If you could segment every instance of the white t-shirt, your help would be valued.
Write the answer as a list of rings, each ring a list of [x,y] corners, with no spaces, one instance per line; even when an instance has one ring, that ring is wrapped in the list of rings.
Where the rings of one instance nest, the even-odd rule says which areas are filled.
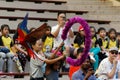
[[[55,48],[59,46],[62,41],[63,41],[61,37],[63,28],[61,27],[57,37],[54,39],[54,43],[53,48]],[[68,33],[66,40],[64,42],[65,44],[63,45],[67,46],[71,46],[70,37],[68,35],[70,34]],[[54,26],[52,28],[52,32],[51,30],[52,33],[56,31],[58,29],[59,25]],[[72,29],[71,28],[71,30],[72,30]]]
[[[97,71],[96,70],[96,75],[97,73],[99,77],[97,77],[101,79],[99,80],[102,80],[107,79],[108,80],[107,77],[105,74],[109,73],[109,71],[110,73],[113,67],[113,63],[112,65],[108,58],[106,58],[102,60]],[[118,62],[115,74],[113,78],[113,80],[116,79],[117,73],[120,72],[120,61],[118,61]],[[103,74],[104,74],[104,75],[100,75]]]

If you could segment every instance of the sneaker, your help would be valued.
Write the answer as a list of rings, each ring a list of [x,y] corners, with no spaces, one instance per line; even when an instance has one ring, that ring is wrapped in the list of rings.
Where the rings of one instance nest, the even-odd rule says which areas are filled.
[[[94,59],[93,55],[90,55],[90,58],[93,63],[96,62],[95,57]]]

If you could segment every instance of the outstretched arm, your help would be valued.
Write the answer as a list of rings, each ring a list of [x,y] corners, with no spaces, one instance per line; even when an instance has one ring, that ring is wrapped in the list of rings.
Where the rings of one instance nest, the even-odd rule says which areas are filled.
[[[20,47],[16,44],[12,47],[12,50],[15,54],[17,50],[18,51],[22,52],[27,55],[27,52],[25,51]],[[15,51],[15,49],[16,49],[16,50]]]
[[[64,42],[62,42],[59,46],[54,52],[55,53],[51,53],[53,54],[50,56],[51,59],[55,57],[55,55],[61,48],[64,44]]]
[[[59,60],[63,59],[65,56],[66,55],[63,55],[57,58],[53,59],[48,60],[50,59],[45,59],[44,61],[48,64],[52,64],[58,61]]]

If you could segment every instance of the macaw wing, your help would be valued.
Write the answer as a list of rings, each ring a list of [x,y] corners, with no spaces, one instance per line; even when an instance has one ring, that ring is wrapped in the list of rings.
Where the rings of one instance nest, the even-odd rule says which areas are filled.
[[[40,28],[34,29],[36,30],[30,33],[26,36],[24,41],[26,45],[27,53],[28,51],[29,56],[34,58],[34,54],[35,55],[32,49],[29,44],[31,41],[32,43],[33,38],[32,40],[33,37],[37,39],[42,38],[42,37],[45,33],[47,29],[47,24],[45,22],[44,24],[39,27]]]
[[[31,42],[32,39],[30,38],[33,37],[37,39],[42,38],[42,37],[45,33],[47,29],[47,24],[45,22],[44,24],[39,27],[40,28],[35,29],[35,31],[33,31],[26,36],[25,39],[26,42]]]

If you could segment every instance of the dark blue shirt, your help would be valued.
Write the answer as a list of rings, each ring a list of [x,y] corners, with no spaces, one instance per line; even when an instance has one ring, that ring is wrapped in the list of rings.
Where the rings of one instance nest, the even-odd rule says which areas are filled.
[[[47,75],[46,76],[46,80],[58,80],[59,76],[59,72],[54,70],[53,70]]]

